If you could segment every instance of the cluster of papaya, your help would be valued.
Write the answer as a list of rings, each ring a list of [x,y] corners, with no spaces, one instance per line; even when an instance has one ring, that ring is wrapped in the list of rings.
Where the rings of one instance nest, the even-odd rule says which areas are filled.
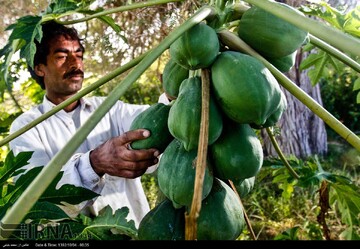
[[[234,240],[239,237],[245,227],[244,212],[238,196],[244,197],[252,190],[255,178],[263,164],[263,152],[261,143],[254,130],[272,126],[276,124],[287,106],[287,101],[276,79],[268,69],[256,58],[240,52],[230,50],[220,41],[214,28],[203,22],[194,26],[177,39],[169,48],[170,58],[163,71],[163,89],[173,101],[169,104],[156,103],[138,116],[131,125],[131,129],[145,128],[150,130],[152,135],[146,139],[132,142],[131,147],[135,149],[156,147],[163,152],[158,165],[157,174],[158,185],[165,198],[144,217],[139,226],[138,235],[139,240],[185,240],[185,215],[191,206],[193,198],[197,155],[201,122],[202,100],[202,80],[198,70],[208,69],[210,73],[210,87],[208,133],[208,146],[207,165],[204,176],[203,182],[201,211],[197,221],[197,240]],[[306,40],[308,34],[256,7],[251,7],[242,15],[238,29],[238,36],[275,65],[281,67],[282,71],[290,69],[288,58],[293,58],[296,51]],[[229,179],[237,189],[232,189],[228,183]]]

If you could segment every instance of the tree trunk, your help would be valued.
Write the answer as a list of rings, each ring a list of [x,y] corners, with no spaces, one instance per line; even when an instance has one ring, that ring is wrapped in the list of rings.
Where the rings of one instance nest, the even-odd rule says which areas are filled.
[[[325,127],[325,123],[310,110],[301,102],[285,89],[281,87],[286,96],[288,104],[288,108],[283,114],[277,125],[280,129],[280,135],[275,137],[282,151],[286,155],[294,155],[300,158],[305,158],[314,154],[321,155],[325,155],[327,152],[327,135]],[[306,71],[299,72],[298,67],[304,55],[299,52],[296,65],[294,67],[286,76],[295,83],[322,106],[322,102],[319,84],[314,87],[311,84]],[[261,134],[264,141],[264,156],[276,156],[277,154],[273,146],[270,141],[269,137],[265,130],[261,130]]]
[[[280,134],[275,137],[284,155],[294,155],[300,158],[305,158],[314,154],[321,155],[325,155],[327,152],[327,135],[325,127],[325,123],[310,110],[301,102],[292,95],[286,89],[282,88],[286,96],[288,104],[288,108],[284,113],[277,125],[280,129]],[[322,102],[319,84],[314,87],[311,84],[306,71],[299,71],[299,66],[302,60],[307,54],[300,51],[298,52],[296,65],[285,75],[309,95],[322,106]],[[264,141],[264,156],[276,156],[277,154],[273,146],[270,141],[269,137],[265,130],[261,130],[261,135]],[[288,1],[279,1],[295,7],[299,6],[303,1],[286,0]]]

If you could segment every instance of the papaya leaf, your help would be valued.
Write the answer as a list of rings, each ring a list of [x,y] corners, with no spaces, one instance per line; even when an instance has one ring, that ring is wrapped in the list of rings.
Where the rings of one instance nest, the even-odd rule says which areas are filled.
[[[19,50],[25,43],[25,41],[18,39],[10,41],[10,39],[7,44],[0,50],[0,58],[4,57],[4,62],[1,63],[0,72],[1,76],[0,77],[0,86],[1,92],[0,90],[1,95],[2,95],[6,88],[10,90],[12,88],[11,81],[10,81],[8,76],[9,74],[9,70],[11,59],[15,52]]]
[[[353,87],[353,91],[355,91],[360,90],[360,78],[357,78],[354,83]]]
[[[8,192],[0,201],[0,206],[7,204],[7,205],[11,205],[15,203],[18,198],[24,191],[38,174],[41,171],[42,167],[34,167],[25,174],[22,175],[16,180],[15,185],[8,185]]]
[[[308,75],[312,86],[315,86],[319,81],[322,77],[326,76],[327,72],[325,69],[328,61],[329,55],[321,51],[318,53],[318,57],[315,61],[314,59],[314,67],[308,71]],[[301,64],[300,67],[301,69]]]
[[[39,16],[31,16],[30,15],[26,16],[20,17],[14,25],[10,25],[7,30],[13,29],[13,30],[9,38],[9,42],[16,40],[22,40],[26,42],[20,49],[20,57],[25,58],[29,66],[33,67],[33,58],[36,51],[36,47],[34,41],[35,40],[40,42],[42,37],[41,22],[42,18]]]
[[[355,36],[360,37],[360,6],[358,5],[346,15],[347,20],[345,22],[343,27],[345,32],[346,32]]]
[[[300,228],[296,226],[291,228],[285,230],[285,231],[278,235],[274,237],[274,240],[299,240],[298,233],[298,229]]]
[[[78,239],[84,239],[84,238],[96,240],[124,240],[135,239],[137,236],[137,230],[133,220],[127,221],[126,218],[129,213],[129,207],[124,207],[120,209],[116,210],[114,214],[110,206],[107,206],[98,213],[100,214],[93,219],[93,220],[89,222],[86,228],[79,235]]]
[[[79,187],[72,185],[66,184],[62,186],[58,189],[56,189],[56,185],[64,172],[60,172],[58,175],[40,197],[37,201],[44,201],[51,202],[55,204],[61,204],[61,202],[66,202],[72,204],[77,204],[83,201],[89,200],[99,195],[94,192],[85,188]],[[31,169],[24,174],[19,176],[14,185],[7,185],[7,192],[0,200],[0,207],[3,212],[0,212],[0,217],[4,215],[4,211],[11,207],[25,190],[37,176],[40,172],[44,166],[39,166]],[[24,157],[24,159],[16,164],[16,166],[11,166],[14,168],[20,168],[28,163],[23,162],[31,157],[32,153],[26,152],[21,152],[17,157],[17,161]],[[4,170],[4,175],[10,175],[6,170],[5,165],[0,168]],[[13,162],[13,156],[9,152],[8,161]],[[23,157],[18,158],[21,154]],[[5,164],[10,164],[6,162]]]
[[[300,70],[302,70],[309,69],[308,74],[310,80],[312,85],[315,86],[319,81],[322,77],[324,77],[328,76],[329,72],[329,65],[332,65],[335,70],[337,71],[341,71],[343,67],[339,61],[325,52],[321,50],[317,53],[313,53],[311,54],[301,62],[300,66]]]
[[[48,7],[45,12],[47,14],[51,13],[54,14],[61,14],[78,9],[78,2],[80,1],[66,0],[54,0]]]
[[[0,168],[0,186],[4,185],[10,177],[22,172],[23,171],[17,171],[15,174],[15,171],[24,166],[27,164],[33,153],[34,152],[21,152],[15,157],[12,150],[6,155],[5,162]]]
[[[35,204],[28,213],[25,217],[24,220],[29,219],[37,221],[39,221],[42,219],[56,220],[69,218],[69,217],[61,208],[54,204],[49,202],[43,201],[39,201],[35,203]]]
[[[356,103],[360,103],[360,92],[359,92],[356,97]]]
[[[350,183],[342,178],[335,177],[336,181],[330,184],[331,189],[330,190],[330,204],[335,205],[338,209],[341,214],[341,220],[350,228],[343,232],[342,236],[343,235],[347,240],[351,240],[355,237],[359,238],[359,234],[354,234],[355,232],[352,228],[360,225],[359,217],[360,213],[360,195],[359,188],[354,184]]]
[[[57,204],[61,204],[61,202],[66,202],[70,204],[77,204],[83,201],[89,200],[95,197],[99,196],[99,194],[85,188],[79,187],[77,187],[73,185],[68,184],[62,185],[59,189],[55,189],[57,184],[61,178],[63,172],[60,172],[58,175],[48,187],[38,200],[51,202]]]
[[[336,28],[359,38],[360,34],[360,5],[350,11],[346,14],[329,5],[329,4],[324,1],[322,1],[317,4],[304,5],[299,8],[302,12],[308,15],[317,16]]]
[[[347,240],[360,240],[360,235],[359,235],[354,227],[350,226],[351,227],[346,227],[342,233],[340,235],[341,238],[345,238]]]

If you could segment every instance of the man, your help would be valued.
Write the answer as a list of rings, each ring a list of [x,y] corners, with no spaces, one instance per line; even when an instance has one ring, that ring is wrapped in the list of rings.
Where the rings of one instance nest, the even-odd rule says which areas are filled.
[[[150,210],[140,179],[150,166],[157,164],[159,153],[158,149],[138,150],[132,150],[127,147],[132,141],[149,137],[149,131],[143,129],[129,131],[132,120],[149,106],[130,104],[118,101],[101,120],[63,168],[63,176],[58,185],[71,184],[89,189],[101,195],[83,209],[97,215],[100,210],[109,204],[113,211],[125,206],[129,207],[129,214],[128,219],[134,220],[136,227],[145,214]],[[41,104],[24,113],[15,120],[10,129],[11,133],[17,130],[75,94],[82,88],[84,73],[83,55],[84,49],[76,30],[50,21],[42,25],[43,35],[41,43],[37,42],[37,49],[34,58],[34,67],[29,69],[32,76],[46,92]],[[53,156],[66,145],[67,141],[75,134],[77,129],[89,119],[92,114],[103,101],[105,97],[91,97],[82,99],[69,105],[62,110],[10,142],[10,149],[16,154],[22,151],[34,151],[33,155],[25,169],[39,166],[46,166]]]

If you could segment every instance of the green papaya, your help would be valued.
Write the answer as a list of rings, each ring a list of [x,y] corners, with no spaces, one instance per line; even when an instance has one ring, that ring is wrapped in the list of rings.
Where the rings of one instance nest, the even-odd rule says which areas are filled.
[[[184,206],[191,206],[194,190],[194,186],[196,171],[196,166],[197,150],[186,151],[180,140],[174,139],[165,150],[159,160],[157,172],[158,186],[161,191],[166,197],[172,201],[174,208],[180,208]],[[212,166],[210,165],[209,160],[207,160],[208,164],[206,168],[203,183],[203,187],[202,198],[204,199],[210,192],[213,182]]]
[[[198,147],[200,129],[201,119],[202,95],[201,92],[201,78],[197,76],[184,80],[181,84],[178,97],[173,103],[169,111],[168,124],[169,131],[172,135],[183,143],[185,149],[189,151]],[[219,108],[212,97],[210,95],[209,106],[209,132],[208,145],[213,144],[220,135],[222,131],[222,115]]]
[[[254,123],[258,125],[264,124],[266,120],[277,108],[281,99],[281,90],[277,81],[268,69],[256,58],[236,51],[225,51],[220,54],[212,65],[211,68],[212,90],[219,106],[228,117],[239,123]]]
[[[295,64],[296,60],[297,50],[292,53],[288,55],[282,57],[276,58],[266,58],[272,65],[276,67],[279,71],[284,73],[290,71],[290,70]]]
[[[170,45],[169,52],[171,57],[180,65],[189,70],[194,70],[202,68],[206,68],[210,66],[213,62],[218,54],[220,49],[220,43],[216,32],[213,28],[202,22],[202,23],[197,24],[186,31],[174,42]]]
[[[162,84],[164,91],[171,100],[176,99],[178,95],[179,91],[180,85],[184,79],[185,80],[189,75],[189,70],[186,69],[178,64],[171,58],[170,58],[168,62],[166,64],[163,71],[162,78]]]
[[[170,200],[166,198],[152,209],[144,216],[139,225],[138,232],[138,240],[177,240],[185,240],[185,208],[175,209],[172,204]]]
[[[241,198],[242,198],[248,195],[252,190],[254,188],[255,180],[256,177],[254,176],[249,178],[233,181],[233,183],[235,188],[240,197]]]
[[[202,201],[200,213],[197,222],[197,240],[236,240],[242,232],[245,226],[244,212],[241,204],[235,192],[226,184],[221,180],[215,177],[212,189],[208,196]]]
[[[144,128],[150,131],[151,135],[147,138],[140,140],[133,141],[130,145],[132,149],[142,149],[157,148],[161,153],[173,139],[173,137],[168,129],[167,122],[171,105],[166,105],[162,103],[155,103],[148,108],[137,116],[133,121],[130,127],[130,130],[140,129]]]
[[[286,56],[293,53],[295,51],[308,41],[308,32],[303,30],[279,17],[272,14],[264,9],[256,6],[253,6],[244,12],[240,20],[237,31],[240,38],[263,56],[269,58],[277,58]],[[282,3],[278,3],[279,5],[287,7],[296,14],[304,15],[300,11],[288,5]]]
[[[261,143],[256,134],[249,124],[241,124],[226,118],[226,122],[224,119],[224,128],[222,133],[218,140],[209,147],[210,157],[213,167],[215,176],[224,180],[228,179],[234,181],[249,178],[255,176],[261,169],[263,161],[263,151]]]
[[[266,122],[262,125],[250,124],[252,128],[259,129],[265,128],[273,126],[279,121],[282,116],[283,112],[287,109],[287,102],[285,94],[282,91],[281,94],[281,100],[278,106],[274,112],[267,118]]]

